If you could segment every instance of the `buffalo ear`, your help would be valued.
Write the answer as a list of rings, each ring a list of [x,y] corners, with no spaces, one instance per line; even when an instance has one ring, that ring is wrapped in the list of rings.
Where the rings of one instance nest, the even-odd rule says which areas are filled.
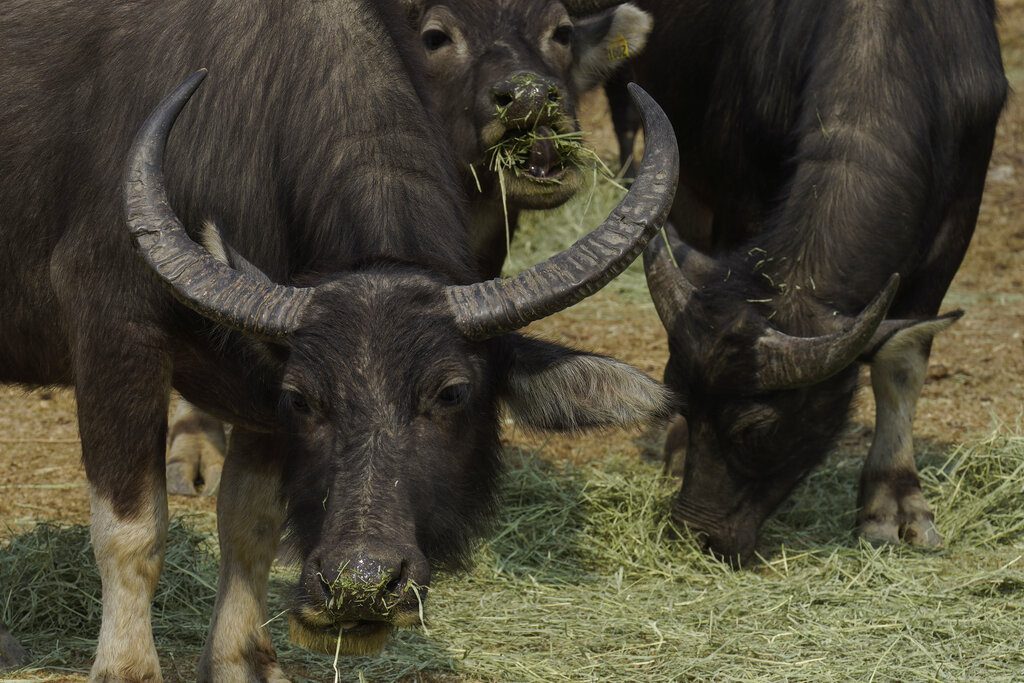
[[[920,319],[896,319],[883,321],[868,344],[860,355],[859,360],[869,363],[882,353],[889,354],[900,354],[912,347],[921,348],[929,344],[937,334],[947,329],[960,319],[964,313],[961,309],[934,318]]]
[[[559,345],[510,333],[501,338],[503,361],[499,395],[512,417],[523,426],[535,429],[562,431],[574,431],[596,427],[631,426],[667,417],[672,411],[674,401],[671,392],[664,386],[633,367],[612,358],[578,351]]]
[[[574,61],[572,71],[573,84],[577,92],[584,92],[603,83],[630,57],[641,52],[646,45],[653,23],[653,16],[631,4],[626,3],[585,17],[574,18]]]

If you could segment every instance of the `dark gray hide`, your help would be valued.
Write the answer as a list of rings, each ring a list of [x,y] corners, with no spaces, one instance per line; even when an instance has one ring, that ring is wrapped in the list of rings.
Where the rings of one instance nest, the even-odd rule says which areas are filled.
[[[433,565],[458,564],[488,517],[499,467],[498,428],[501,405],[527,427],[568,429],[642,421],[666,412],[669,398],[661,386],[619,362],[519,336],[516,327],[580,300],[626,267],[665,218],[676,182],[676,144],[662,112],[638,92],[655,148],[647,177],[604,224],[577,247],[503,284],[475,284],[457,170],[416,86],[423,76],[405,16],[395,7],[360,0],[243,4],[221,0],[66,5],[20,0],[0,8],[1,82],[6,114],[0,121],[0,237],[8,247],[0,277],[0,381],[75,386],[85,469],[91,488],[93,546],[103,583],[103,622],[92,675],[95,679],[160,680],[148,611],[160,572],[167,518],[163,460],[169,389],[235,426],[218,504],[221,563],[217,604],[198,675],[201,680],[274,679],[281,676],[264,624],[266,577],[283,526],[304,566],[292,610],[293,638],[313,648],[364,652],[380,647],[393,626],[413,623]],[[224,241],[250,264],[233,270],[193,240],[206,218],[217,221]],[[164,138],[202,75],[191,77],[154,111],[163,95],[198,65],[210,68],[210,80],[182,112],[164,159]]]
[[[578,131],[577,104],[580,94],[602,83],[629,55],[642,51],[651,27],[651,17],[630,4],[610,3],[604,9],[556,0],[404,0],[426,64],[426,85],[461,169],[462,183],[470,199],[472,245],[484,277],[499,276],[506,254],[506,241],[516,230],[520,210],[556,208],[574,195],[584,181],[581,171],[561,158],[554,143],[545,137]],[[505,171],[505,205],[502,200],[498,175],[491,170],[491,148],[503,139],[531,130],[539,132],[524,168],[516,172]]]
[[[670,216],[687,245],[674,248],[678,270],[657,240],[646,257],[649,283],[671,343],[666,381],[685,398],[689,432],[674,435],[672,442],[689,441],[675,516],[703,535],[712,552],[736,558],[750,557],[762,521],[828,452],[845,425],[856,383],[856,356],[870,361],[878,408],[876,432],[862,480],[858,530],[868,539],[934,546],[941,542],[918,484],[911,435],[914,406],[925,373],[932,336],[956,318],[933,319],[966,250],[974,228],[996,125],[1007,91],[996,34],[993,0],[876,3],[732,0],[717,2],[640,0],[636,3],[656,17],[649,44],[633,65],[638,81],[664,105],[679,135],[683,183]],[[874,315],[854,319],[879,294],[895,272],[902,278],[885,322],[873,337],[863,331]]]
[[[630,4],[609,3],[608,8],[580,10],[577,3],[554,0],[402,0],[414,35],[412,49],[423,56],[426,66],[424,87],[440,120],[450,148],[456,158],[464,190],[469,198],[470,244],[479,275],[486,279],[500,275],[506,255],[507,241],[515,234],[521,209],[552,209],[575,195],[584,180],[583,173],[562,159],[554,142],[544,136],[577,131],[576,104],[580,93],[597,85],[627,57],[641,52],[651,27],[651,17]],[[226,437],[222,423],[182,402],[171,413],[167,489],[174,494],[195,495],[200,482],[205,496],[217,491]],[[496,174],[491,169],[491,148],[504,137],[520,135],[529,130],[543,131],[521,172],[506,172],[504,202]]]

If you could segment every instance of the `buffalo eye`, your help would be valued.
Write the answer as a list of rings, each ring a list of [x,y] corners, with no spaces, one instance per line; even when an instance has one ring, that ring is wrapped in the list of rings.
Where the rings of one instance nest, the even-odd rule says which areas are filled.
[[[425,47],[429,51],[435,51],[452,42],[451,37],[446,33],[439,29],[428,29],[422,33],[421,38]]]
[[[468,399],[470,392],[470,385],[467,383],[454,383],[446,386],[439,391],[436,397],[437,404],[446,408],[454,408],[465,404]]]
[[[552,35],[552,39],[556,42],[567,47],[571,42],[574,34],[574,29],[572,25],[561,25],[555,29]]]
[[[303,394],[294,390],[286,390],[284,396],[285,402],[291,413],[298,415],[309,415],[312,411],[310,404]]]

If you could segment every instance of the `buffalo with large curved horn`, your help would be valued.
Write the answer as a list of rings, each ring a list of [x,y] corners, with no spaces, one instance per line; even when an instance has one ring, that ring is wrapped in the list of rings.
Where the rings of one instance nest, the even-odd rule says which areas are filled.
[[[175,120],[206,75],[198,71],[156,107],[131,146],[123,188],[126,220],[143,260],[180,302],[213,322],[279,346],[272,351],[239,335],[207,335],[171,316],[168,354],[175,388],[202,409],[220,411],[235,423],[221,487],[218,514],[226,520],[220,527],[222,548],[260,546],[260,566],[224,550],[216,615],[200,667],[202,680],[235,679],[222,662],[249,661],[252,641],[260,643],[259,662],[248,662],[268,680],[276,667],[260,610],[245,618],[253,633],[240,637],[234,611],[240,603],[258,604],[280,525],[285,524],[302,565],[290,618],[293,640],[315,650],[365,654],[380,648],[394,627],[417,623],[420,592],[429,586],[432,568],[461,561],[493,506],[501,464],[499,430],[502,411],[527,428],[568,432],[594,427],[635,425],[667,416],[675,399],[662,385],[620,361],[516,334],[514,330],[582,300],[623,271],[664,223],[679,173],[676,141],[663,111],[637,87],[633,94],[648,127],[649,152],[635,184],[603,224],[568,249],[513,277],[472,284],[461,245],[465,225],[447,225],[445,201],[458,202],[457,191],[444,200],[446,173],[385,176],[380,182],[401,184],[403,198],[413,188],[430,190],[431,212],[409,210],[387,228],[405,234],[434,230],[452,243],[448,252],[424,265],[414,250],[363,248],[357,267],[339,256],[315,274],[289,264],[316,285],[296,288],[275,284],[222,240],[215,225],[204,228],[204,246],[192,240],[169,204],[162,167],[165,148]],[[281,240],[294,239],[304,226],[268,225]],[[337,240],[359,233],[360,224],[327,226]],[[265,532],[254,541],[248,517],[266,512]],[[405,149],[382,135],[382,153],[398,157]],[[207,166],[177,180],[194,181],[212,170]],[[239,229],[240,252],[257,249]],[[208,207],[212,200],[200,191],[193,202]],[[339,142],[337,153],[358,153]],[[196,371],[214,367],[213,377]]]
[[[665,222],[678,179],[678,151],[671,124],[657,105],[638,85],[629,87],[643,118],[648,149],[633,187],[601,225],[564,251],[512,277],[447,288],[447,298],[458,327],[468,338],[483,339],[509,332],[564,309],[593,294],[625,270]],[[125,202],[128,225],[146,261],[181,301],[209,319],[260,337],[281,338],[298,328],[315,289],[283,286],[256,279],[225,265],[189,237],[181,222],[170,208],[162,174],[162,157],[173,122],[207,74],[201,70],[192,75],[164,100],[143,125],[131,150],[125,184]]]
[[[765,319],[761,334],[753,343],[756,371],[750,382],[741,388],[742,393],[783,390],[812,385],[823,381],[850,366],[868,345],[885,317],[898,289],[899,275],[893,274],[880,293],[855,317],[840,316],[842,329],[833,333],[810,337],[793,336],[777,330]],[[643,257],[650,292],[661,320],[671,334],[699,287],[694,282],[702,282],[714,268],[713,260],[685,244],[666,231],[670,241],[667,246],[662,239],[652,240]],[[737,307],[748,305],[745,301],[736,302]]]

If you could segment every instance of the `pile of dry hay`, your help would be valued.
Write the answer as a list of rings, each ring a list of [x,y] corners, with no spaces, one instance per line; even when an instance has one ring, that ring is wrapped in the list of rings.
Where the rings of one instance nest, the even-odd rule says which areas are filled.
[[[100,580],[93,557],[87,527],[40,524],[28,533],[14,537],[0,548],[0,616],[33,657],[33,666],[50,670],[85,669],[94,651],[101,617]],[[214,540],[195,531],[186,519],[176,518],[170,523],[164,574],[153,608],[155,638],[167,652],[192,654],[201,648],[212,609],[216,580],[216,560],[211,551]]]
[[[378,657],[341,660],[341,680],[471,680],[475,681],[636,680],[1010,680],[1024,669],[1024,437],[1003,435],[941,456],[926,453],[922,477],[948,543],[945,550],[930,553],[860,545],[850,535],[860,456],[839,454],[817,471],[767,527],[762,548],[769,560],[744,571],[732,571],[700,554],[688,540],[675,540],[665,518],[675,485],[658,477],[656,468],[625,455],[610,455],[604,463],[576,467],[552,465],[529,453],[511,451],[503,508],[492,536],[478,551],[476,566],[468,575],[437,577],[427,607],[427,630],[404,632]],[[84,529],[43,526],[14,540],[0,555],[0,612],[44,666],[84,670],[99,624],[99,588]],[[155,607],[155,629],[168,680],[190,680],[212,605],[215,561],[206,537],[175,521],[170,534],[167,565]],[[334,678],[330,659],[286,646],[284,618],[270,623],[286,669],[319,680]],[[281,610],[292,570],[280,569],[272,583],[272,611]]]

